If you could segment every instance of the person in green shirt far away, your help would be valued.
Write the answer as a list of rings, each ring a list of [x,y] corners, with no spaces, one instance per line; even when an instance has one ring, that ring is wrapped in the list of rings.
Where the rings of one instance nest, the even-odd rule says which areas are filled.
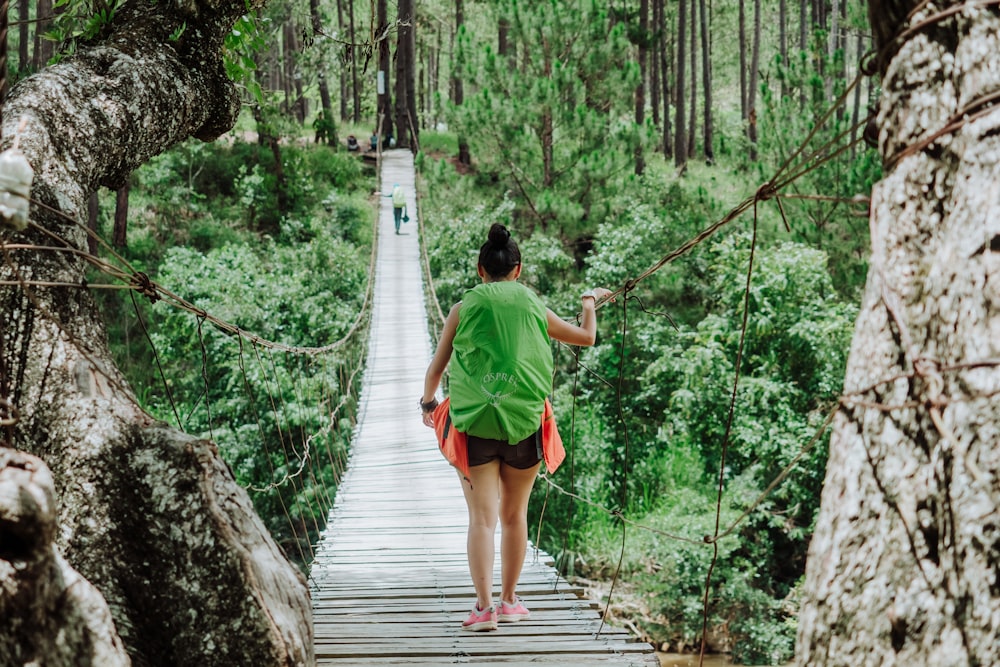
[[[393,209],[395,232],[398,236],[401,222],[404,219],[406,206],[406,191],[398,184],[394,184],[393,189],[390,196],[392,201]]]
[[[515,592],[527,550],[527,509],[529,496],[543,459],[551,473],[563,454],[549,456],[549,434],[558,440],[547,397],[551,393],[553,362],[550,338],[581,347],[593,345],[596,335],[596,301],[612,294],[608,289],[597,288],[582,295],[582,317],[580,326],[564,321],[545,306],[537,295],[517,281],[522,269],[520,250],[505,226],[494,223],[480,252],[477,271],[483,283],[467,291],[447,316],[434,356],[427,370],[421,404],[425,424],[462,437],[461,455],[451,460],[459,472],[469,516],[467,555],[477,601],[462,629],[474,631],[495,630],[498,622],[515,622],[529,617],[529,610]],[[493,597],[494,532],[499,519],[501,526],[501,595],[495,604]],[[449,400],[439,406],[435,396],[445,369],[449,368]]]

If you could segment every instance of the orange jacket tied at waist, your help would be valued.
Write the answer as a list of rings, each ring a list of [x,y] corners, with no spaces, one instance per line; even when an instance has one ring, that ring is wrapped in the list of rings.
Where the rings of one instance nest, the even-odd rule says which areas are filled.
[[[441,451],[445,458],[467,478],[469,474],[467,435],[454,429],[450,417],[450,398],[447,398],[435,408],[433,415],[434,428]],[[565,458],[565,450],[555,422],[553,410],[550,401],[546,398],[541,419],[541,439],[543,459],[548,473],[553,474]]]

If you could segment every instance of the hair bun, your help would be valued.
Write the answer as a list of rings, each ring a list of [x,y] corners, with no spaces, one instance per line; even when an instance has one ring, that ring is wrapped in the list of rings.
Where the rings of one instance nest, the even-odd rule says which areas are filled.
[[[488,237],[489,243],[494,247],[502,248],[506,247],[511,235],[507,228],[503,225],[499,223],[494,223],[490,229]]]

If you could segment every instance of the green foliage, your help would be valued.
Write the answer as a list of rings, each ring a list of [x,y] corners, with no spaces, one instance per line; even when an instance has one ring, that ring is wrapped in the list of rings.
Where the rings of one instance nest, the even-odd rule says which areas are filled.
[[[439,132],[426,130],[421,132],[420,137],[420,149],[423,154],[442,154],[448,156],[453,156],[458,154],[458,142],[457,135],[452,132]]]
[[[721,463],[740,338],[747,264],[751,260],[749,236],[736,232],[713,243],[697,261],[703,286],[700,310],[692,309],[676,330],[664,317],[641,312],[631,305],[623,348],[621,304],[603,311],[600,344],[582,354],[585,365],[608,381],[597,381],[589,374],[580,375],[575,434],[575,477],[571,484],[580,494],[605,507],[623,508],[630,516],[660,517],[680,511],[670,500],[681,488],[712,498]],[[839,301],[827,269],[825,253],[789,242],[757,248],[749,305],[750,311],[733,422],[723,475],[730,512],[748,506],[808,443],[839,393],[856,309]],[[752,511],[738,537],[722,555],[713,585],[721,599],[712,609],[716,620],[740,628],[739,640],[747,656],[788,650],[795,628],[789,629],[779,603],[802,572],[808,537],[817,508],[826,455],[825,439],[811,450],[782,484]],[[688,639],[700,632],[700,610],[695,603],[703,584],[704,562],[681,546],[665,546],[671,555],[658,560],[660,569],[639,585],[650,591],[670,589],[671,599],[660,612],[665,632],[680,633]],[[628,275],[622,266],[630,239],[638,254],[648,239],[666,235],[665,226],[648,212],[635,212],[644,225],[602,228],[591,264],[594,276]],[[584,546],[590,551],[595,513],[571,507],[571,502],[549,499],[555,515],[568,517],[570,541],[558,544],[560,552],[574,553]],[[565,387],[557,392],[557,409],[564,416],[572,400]],[[702,562],[701,571],[663,569],[663,559],[690,567]],[[746,579],[753,583],[745,590],[735,584]],[[697,505],[684,503],[685,513]]]
[[[476,285],[480,280],[476,272],[480,247],[485,241],[490,227],[495,221],[509,226],[515,238],[521,238],[517,228],[511,222],[510,215],[514,207],[512,200],[506,199],[492,210],[485,205],[478,205],[465,217],[442,220],[427,229],[426,245],[428,249],[430,269],[435,278],[434,285],[437,299],[445,310],[461,300],[464,291]]]
[[[343,337],[357,318],[367,285],[373,212],[356,162],[320,147],[286,150],[295,210],[273,212],[275,182],[261,164],[272,156],[253,145],[189,142],[157,157],[136,173],[131,193],[129,247],[123,250],[127,259],[162,285],[210,314],[272,341],[297,346],[323,346]],[[322,525],[352,431],[354,388],[342,385],[343,372],[360,364],[361,345],[352,343],[334,353],[316,357],[276,353],[221,330],[196,315],[161,303],[137,302],[144,325],[137,324],[129,299],[122,304],[116,294],[101,294],[115,354],[141,401],[153,414],[198,435],[213,438],[240,483],[248,488],[259,514],[291,558],[307,559],[308,542]],[[246,226],[248,206],[278,219],[273,236],[261,236]],[[156,353],[147,345],[143,329],[149,329]]]
[[[531,56],[515,61],[495,52],[491,46],[476,44],[467,31],[459,31],[455,66],[473,93],[467,96],[461,108],[452,108],[451,123],[457,132],[468,139],[481,174],[504,179],[505,187],[516,193],[519,215],[525,215],[531,227],[550,228],[568,242],[588,235],[607,214],[606,197],[617,188],[632,160],[633,149],[647,141],[647,128],[637,127],[631,119],[632,94],[638,81],[638,68],[624,54],[629,50],[624,26],[611,21],[604,6],[587,0],[566,3],[553,0],[531,3],[514,0],[496,0],[493,11],[509,20],[510,38],[514,43],[532,44]]]
[[[732,619],[729,627],[733,640],[732,657],[737,663],[751,665],[783,665],[793,658],[795,634],[797,626],[795,617],[788,614],[784,604],[748,583],[752,575],[748,572],[748,578],[732,577],[722,592],[722,604],[729,608]]]
[[[85,44],[103,37],[115,18],[118,9],[123,3],[119,0],[55,0],[52,7],[63,10],[54,15],[50,29],[41,37],[59,44],[60,54],[57,59],[76,51],[79,44]]]
[[[838,74],[844,71],[844,54],[839,50],[831,57],[826,54],[827,33],[816,30],[810,50],[797,52],[784,64],[778,56],[773,65],[779,87],[762,85],[762,108],[760,116],[760,162],[758,166],[761,176],[769,176],[802,147],[801,156],[792,162],[794,169],[804,171],[784,191],[789,194],[820,198],[785,200],[783,204],[794,240],[824,249],[831,258],[831,271],[837,290],[853,298],[859,293],[867,271],[868,238],[866,198],[875,182],[881,177],[881,164],[876,152],[860,140],[855,146],[838,154],[836,149],[861,136],[868,110],[858,108],[858,118],[854,119],[851,109],[861,90],[848,91],[850,82]],[[835,100],[841,105],[828,114]],[[863,126],[851,130],[855,120]]]
[[[246,14],[239,18],[225,39],[223,51],[224,63],[227,75],[246,89],[251,98],[259,104],[263,102],[263,92],[259,83],[255,77],[256,68],[255,55],[265,49],[266,39],[264,28],[261,24],[270,22],[266,17],[257,18],[254,14]]]

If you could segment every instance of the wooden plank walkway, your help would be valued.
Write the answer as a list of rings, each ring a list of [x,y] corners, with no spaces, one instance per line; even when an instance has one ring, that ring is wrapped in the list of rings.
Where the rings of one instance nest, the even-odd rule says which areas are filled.
[[[625,632],[605,626],[599,637],[600,614],[595,603],[585,599],[552,569],[549,557],[530,548],[518,590],[532,611],[531,619],[515,624],[502,624],[497,632],[471,633],[459,629],[475,598],[465,555],[467,517],[458,476],[438,452],[433,432],[422,425],[417,404],[432,351],[424,304],[414,204],[408,207],[411,220],[397,237],[394,233],[390,199],[382,199],[372,332],[359,413],[349,464],[310,571],[318,665],[412,665],[489,664],[511,667],[546,664],[580,667],[650,666],[659,664],[650,645],[631,641]],[[383,190],[389,191],[394,182],[402,185],[413,200],[414,180],[412,157],[407,150],[386,151],[382,165]],[[499,562],[495,590],[499,596]]]

